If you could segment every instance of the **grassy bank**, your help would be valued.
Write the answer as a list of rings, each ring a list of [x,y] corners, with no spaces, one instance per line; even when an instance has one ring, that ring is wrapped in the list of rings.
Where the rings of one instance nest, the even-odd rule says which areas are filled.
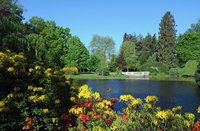
[[[123,79],[128,78],[128,76],[120,74],[115,72],[111,72],[110,75],[106,76],[99,75],[95,73],[86,74],[72,75],[71,74],[71,78],[76,79]]]

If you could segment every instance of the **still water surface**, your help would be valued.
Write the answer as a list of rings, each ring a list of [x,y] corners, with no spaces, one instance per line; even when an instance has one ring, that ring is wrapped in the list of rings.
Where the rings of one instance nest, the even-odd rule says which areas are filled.
[[[101,93],[101,97],[105,98],[107,96],[112,97],[119,98],[120,95],[128,94],[132,94],[134,97],[138,97],[144,99],[146,96],[151,95],[155,95],[159,97],[159,102],[155,106],[159,106],[163,109],[167,109],[179,105],[183,106],[183,110],[188,112],[192,112],[196,114],[196,110],[198,106],[199,104],[200,106],[200,89],[196,87],[196,85],[190,82],[184,81],[168,81],[146,80],[129,80],[131,79],[115,80],[117,79],[112,80],[92,79],[94,80],[88,79],[90,80],[78,80],[78,85],[87,84],[93,91],[97,91]],[[125,106],[122,102],[117,102],[114,107],[115,111],[121,111]],[[112,88],[112,90],[110,91],[106,91],[105,88]]]

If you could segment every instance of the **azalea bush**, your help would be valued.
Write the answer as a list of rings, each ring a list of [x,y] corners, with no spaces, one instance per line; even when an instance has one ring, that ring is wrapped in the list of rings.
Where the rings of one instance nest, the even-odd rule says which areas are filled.
[[[54,130],[67,129],[68,123],[68,109],[71,105],[70,99],[70,89],[72,82],[70,78],[66,78],[62,70],[56,70],[52,68],[44,68],[43,63],[27,64],[26,59],[23,53],[17,53],[19,54],[8,52],[0,52],[0,108],[0,130]]]
[[[71,107],[69,111],[76,119],[76,123],[75,126],[70,127],[69,130],[145,130],[190,130],[195,127],[194,124],[199,129],[200,129],[198,121],[194,123],[195,119],[195,115],[192,113],[184,113],[181,106],[178,106],[171,109],[162,110],[161,108],[156,106],[156,102],[158,102],[158,96],[148,96],[143,100],[140,98],[136,98],[131,95],[121,95],[119,99],[113,98],[109,98],[105,99],[101,98],[99,92],[94,92],[86,85],[82,85],[77,91],[77,95],[72,97],[71,100],[76,104]],[[124,102],[128,106],[126,106],[121,113],[117,113],[113,110],[113,106],[116,101]],[[105,91],[111,91],[111,88],[107,89],[106,87]],[[198,107],[197,112],[200,113],[200,107]]]

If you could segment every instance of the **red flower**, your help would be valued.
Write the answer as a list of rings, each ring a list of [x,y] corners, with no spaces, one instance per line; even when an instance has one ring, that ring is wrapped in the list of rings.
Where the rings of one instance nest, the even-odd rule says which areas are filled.
[[[105,90],[110,91],[113,89],[111,88],[105,88]]]
[[[34,123],[33,122],[33,119],[29,117],[28,117],[24,120],[26,121],[30,124]]]
[[[22,130],[26,130],[30,129],[30,126],[28,125],[24,126],[23,126]]]
[[[200,131],[200,124],[197,120],[194,124],[193,129],[192,127],[192,131]]]
[[[86,103],[83,103],[79,106],[84,107],[89,107],[93,104],[89,102],[84,102]]]
[[[85,121],[89,120],[88,115],[86,115],[82,113],[83,114],[80,114],[78,118],[82,120],[83,122],[87,122]]]
[[[128,115],[124,115],[119,119],[122,120],[129,118],[129,116]]]

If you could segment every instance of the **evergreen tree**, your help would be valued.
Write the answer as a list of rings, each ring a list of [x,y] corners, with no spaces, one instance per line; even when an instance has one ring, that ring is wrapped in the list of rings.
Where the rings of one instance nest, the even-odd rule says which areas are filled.
[[[161,62],[166,64],[170,67],[174,67],[176,65],[176,61],[175,46],[176,36],[175,21],[173,16],[170,12],[166,12],[161,21],[159,31],[159,38],[157,54],[157,58],[158,62]]]

